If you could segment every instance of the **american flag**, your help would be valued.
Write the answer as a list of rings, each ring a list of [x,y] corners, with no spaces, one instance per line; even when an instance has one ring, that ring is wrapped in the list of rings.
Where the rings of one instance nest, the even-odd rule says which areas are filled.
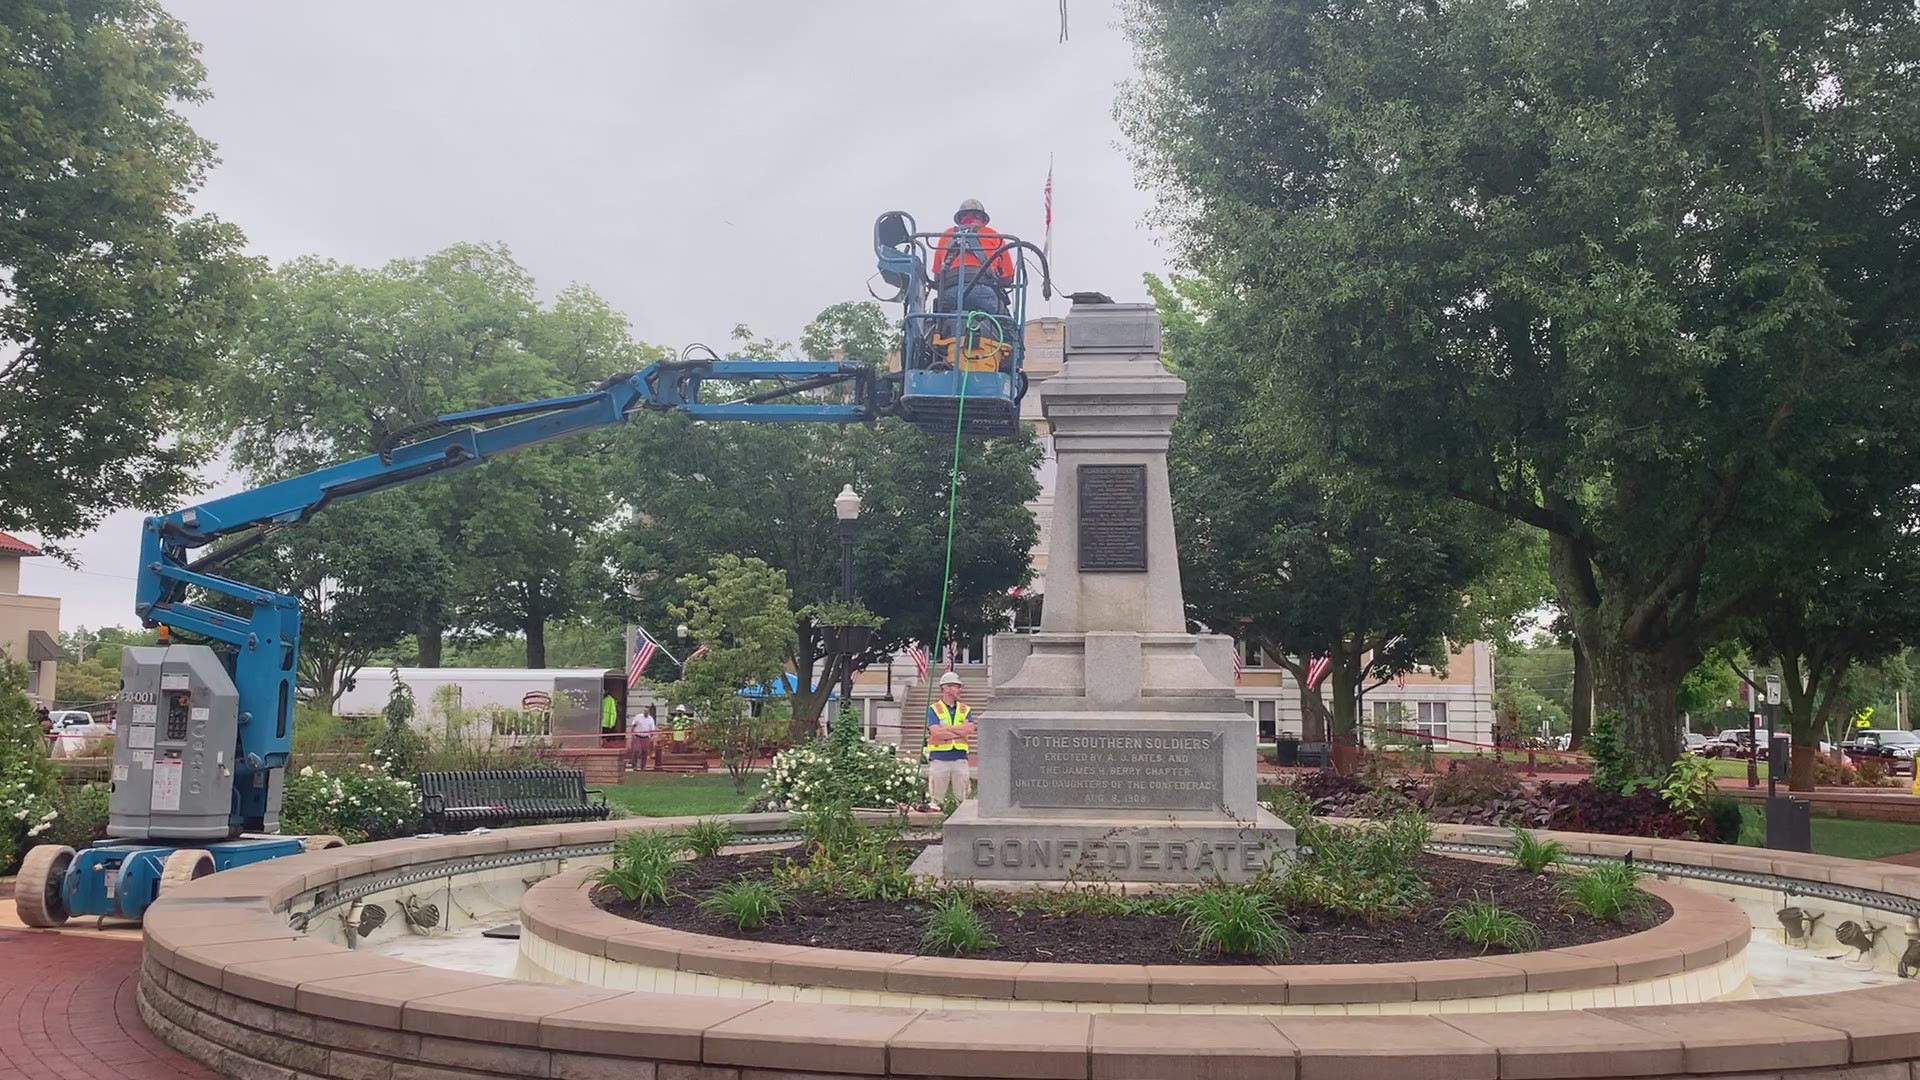
[[[638,628],[634,652],[627,669],[627,681],[630,689],[639,687],[645,672],[657,653],[659,648],[643,628]]]
[[[692,652],[683,663],[682,667],[700,658],[708,652],[708,646],[703,644]]]
[[[929,659],[927,654],[917,642],[910,642],[907,646],[907,653],[914,664],[919,678],[924,682],[929,677]]]
[[[1043,243],[1043,255],[1050,264],[1052,209],[1052,183],[1053,161],[1050,154],[1049,169],[1043,195],[1045,229]]]
[[[1329,672],[1331,663],[1330,656],[1323,655],[1313,657],[1308,665],[1306,685],[1308,689],[1317,689],[1319,684]]]
[[[1402,690],[1405,688],[1407,676],[1405,672],[1401,672],[1396,679],[1396,688]]]
[[[1239,680],[1243,672],[1243,666],[1242,648],[1237,641],[1233,653],[1233,664],[1234,674],[1236,682]]]
[[[943,657],[945,671],[953,671],[955,664],[955,644],[951,640],[946,644]]]

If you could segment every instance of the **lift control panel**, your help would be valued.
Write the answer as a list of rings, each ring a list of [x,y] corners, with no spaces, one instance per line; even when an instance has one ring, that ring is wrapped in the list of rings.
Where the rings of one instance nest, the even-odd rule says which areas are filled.
[[[108,832],[111,837],[150,840],[201,840],[229,838],[235,754],[238,746],[238,695],[231,678],[213,650],[205,645],[171,645],[123,649]]]

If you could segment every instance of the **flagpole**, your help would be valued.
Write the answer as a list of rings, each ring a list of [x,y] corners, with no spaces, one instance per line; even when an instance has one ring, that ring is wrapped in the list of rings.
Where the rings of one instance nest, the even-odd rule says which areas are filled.
[[[1044,221],[1043,256],[1047,265],[1046,270],[1050,275],[1051,267],[1052,194],[1054,163],[1054,154],[1050,152],[1048,172],[1044,193]],[[1046,298],[1049,318],[1053,316],[1054,310],[1050,289]]]
[[[642,625],[635,623],[636,628],[651,641],[660,652],[671,660],[678,666],[684,668],[684,663],[667,650],[657,637],[653,635]],[[639,643],[635,642],[636,650]]]

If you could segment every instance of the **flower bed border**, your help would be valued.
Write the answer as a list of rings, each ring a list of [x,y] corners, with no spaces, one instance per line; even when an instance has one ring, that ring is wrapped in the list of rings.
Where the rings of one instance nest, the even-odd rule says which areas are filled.
[[[523,955],[530,937],[577,956],[601,958],[606,966],[683,972],[776,987],[823,987],[901,995],[1056,1002],[1311,1005],[1461,1001],[1648,984],[1742,959],[1752,928],[1747,914],[1729,901],[1669,882],[1643,880],[1642,887],[1674,908],[1672,917],[1650,929],[1601,942],[1522,954],[1376,964],[1214,965],[1083,964],[939,957],[766,943],[665,928],[604,911],[593,905],[585,869],[566,872],[532,886],[521,903]],[[614,985],[614,971],[597,984]]]
[[[1920,986],[1914,983],[1801,997],[1698,1005],[1435,1016],[1327,1017],[1096,1015],[1060,1012],[971,1013],[711,998],[543,985],[428,967],[308,940],[287,925],[294,898],[367,878],[382,870],[495,853],[606,843],[632,829],[683,829],[690,817],[534,827],[483,834],[389,841],[252,865],[188,883],[149,908],[140,1001],[143,1016],[166,1042],[227,1075],[276,1080],[479,1080],[531,1074],[561,1080],[772,1080],[776,1076],[1091,1078],[1211,1076],[1326,1077],[1388,1075],[1476,1078],[1680,1076],[1758,1072],[1794,1080],[1829,1077],[1850,1063],[1858,1076],[1906,1077],[1920,1057]],[[1920,869],[1712,845],[1577,835],[1554,837],[1583,853],[1712,867],[1737,858],[1734,869],[1803,881],[1828,881],[1920,900]],[[1503,830],[1442,826],[1435,833],[1442,842],[1503,844]]]

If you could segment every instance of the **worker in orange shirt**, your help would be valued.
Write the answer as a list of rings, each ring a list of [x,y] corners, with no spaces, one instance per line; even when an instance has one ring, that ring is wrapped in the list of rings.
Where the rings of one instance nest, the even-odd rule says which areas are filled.
[[[1013,283],[1015,275],[1014,260],[1001,235],[988,224],[990,217],[979,200],[966,199],[954,214],[954,226],[946,231],[934,246],[933,271],[937,286],[936,312],[979,311],[998,316],[1006,315],[1005,289]],[[963,280],[965,288],[964,303],[961,296]]]

